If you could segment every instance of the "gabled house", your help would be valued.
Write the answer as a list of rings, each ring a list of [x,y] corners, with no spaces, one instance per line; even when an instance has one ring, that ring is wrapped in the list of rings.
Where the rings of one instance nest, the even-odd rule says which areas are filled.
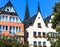
[[[21,21],[13,5],[10,0],[9,0],[6,5],[1,8],[0,15],[0,34],[2,39],[6,39],[4,38],[9,39],[7,38],[11,39],[15,39],[19,41],[22,41],[24,44],[24,25]],[[2,36],[3,36],[3,37],[2,38]],[[4,37],[5,36],[7,37]]]
[[[25,28],[26,27],[25,30],[27,35],[27,39],[26,39],[29,44],[29,47],[50,47],[51,45],[49,41],[47,41],[47,40],[46,36],[47,38],[46,34],[50,32],[57,32],[55,30],[51,28],[47,28],[41,15],[40,10],[40,6],[38,2],[38,8],[37,12],[34,16],[27,20],[26,24],[25,22]],[[26,26],[27,25],[27,28]]]

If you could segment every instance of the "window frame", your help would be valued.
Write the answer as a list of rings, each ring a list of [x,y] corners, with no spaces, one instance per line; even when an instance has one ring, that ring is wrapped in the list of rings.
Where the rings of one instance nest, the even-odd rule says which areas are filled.
[[[33,33],[33,37],[36,38],[37,38],[37,32],[34,31]]]
[[[38,23],[38,28],[41,28],[41,23]]]

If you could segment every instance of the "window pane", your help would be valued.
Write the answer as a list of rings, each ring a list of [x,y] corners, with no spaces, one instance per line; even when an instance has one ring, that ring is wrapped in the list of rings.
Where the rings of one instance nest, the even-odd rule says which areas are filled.
[[[20,32],[20,27],[18,27],[18,32]]]
[[[8,30],[8,26],[6,26],[6,30]]]
[[[37,45],[37,43],[38,42],[34,41],[34,45]]]
[[[16,21],[18,24],[18,18],[16,16]]]
[[[4,16],[7,18],[5,18],[7,22],[8,20],[8,16]]]
[[[20,32],[20,27],[16,27],[16,32]]]
[[[38,35],[41,35],[41,32],[38,32]]]
[[[3,30],[6,30],[6,26],[3,26]]]
[[[39,41],[38,44],[41,45],[41,41]]]
[[[36,35],[36,32],[33,32],[33,35]]]
[[[4,21],[7,21],[8,20],[8,16],[3,16]]]
[[[13,17],[13,22],[15,22],[15,17]]]
[[[38,28],[41,28],[41,24],[39,22],[38,24]]]
[[[46,42],[43,42],[44,45],[46,45]]]
[[[13,28],[14,27],[10,26],[10,34],[14,34],[11,32],[13,32]]]
[[[13,27],[13,34],[15,34],[15,27]]]
[[[10,17],[10,22],[13,22],[13,17]]]
[[[43,32],[43,35],[45,35],[45,32]]]

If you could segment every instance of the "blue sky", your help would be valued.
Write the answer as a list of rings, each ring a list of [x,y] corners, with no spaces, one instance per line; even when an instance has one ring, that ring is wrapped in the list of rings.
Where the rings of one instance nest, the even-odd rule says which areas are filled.
[[[48,16],[50,16],[52,13],[55,2],[59,2],[60,0],[32,0],[28,0],[29,9],[30,13],[30,17],[34,16],[36,14],[38,5],[38,1],[40,2],[40,8],[42,17],[45,18]],[[19,16],[22,22],[24,20],[25,12],[26,4],[26,0],[10,0],[12,3],[15,9]],[[9,0],[0,0],[0,8],[4,6]]]

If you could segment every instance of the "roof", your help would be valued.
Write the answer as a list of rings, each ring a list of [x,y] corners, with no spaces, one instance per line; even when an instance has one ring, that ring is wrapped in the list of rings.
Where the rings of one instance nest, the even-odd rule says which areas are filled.
[[[0,7],[0,11],[1,9],[0,14],[7,14],[12,15],[12,14],[16,16],[17,16],[17,12],[16,11],[10,0],[9,0],[6,5],[1,8]],[[14,11],[15,10],[15,14],[14,12],[10,12],[4,11],[6,7],[6,6],[10,6],[13,7]]]
[[[25,24],[25,29],[29,27],[30,26],[32,26],[36,18],[37,14],[34,15],[34,16],[27,20],[26,20],[24,24]]]
[[[38,1],[38,9],[36,14],[30,18],[26,20],[25,19],[24,25],[25,23],[25,29],[28,28],[28,27],[33,25],[38,13],[39,11],[40,13],[40,5]]]
[[[51,20],[51,15],[46,18],[44,20],[45,23],[49,23],[50,18]]]

